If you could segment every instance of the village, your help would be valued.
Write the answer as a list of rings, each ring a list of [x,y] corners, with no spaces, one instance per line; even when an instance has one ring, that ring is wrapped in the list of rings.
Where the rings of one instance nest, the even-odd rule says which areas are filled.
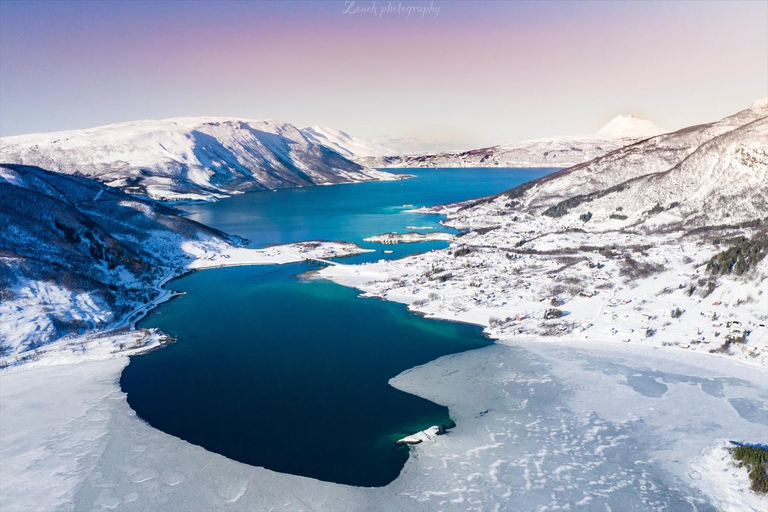
[[[324,270],[321,275],[358,288],[370,296],[408,304],[410,310],[432,317],[483,325],[487,334],[494,339],[551,341],[590,340],[642,345],[733,357],[760,365],[768,365],[768,296],[765,292],[768,260],[763,260],[756,269],[757,279],[712,275],[706,268],[710,259],[724,248],[713,244],[708,235],[682,237],[676,232],[649,235],[617,230],[608,222],[599,230],[587,231],[524,214],[512,221],[489,204],[480,215],[452,205],[444,224],[463,231],[447,249],[433,251],[413,257],[358,266],[344,266]]]

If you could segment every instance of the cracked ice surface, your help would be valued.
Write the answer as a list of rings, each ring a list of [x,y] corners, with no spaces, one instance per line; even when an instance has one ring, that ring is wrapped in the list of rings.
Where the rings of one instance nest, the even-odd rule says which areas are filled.
[[[237,463],[150,428],[132,413],[116,383],[126,359],[115,359],[0,374],[2,407],[0,497],[14,510],[395,510],[746,510],[765,505],[765,501],[744,502],[736,492],[721,492],[710,483],[728,468],[709,467],[707,478],[702,480],[698,461],[715,439],[762,439],[768,435],[768,401],[764,369],[718,358],[685,353],[672,357],[668,351],[581,343],[574,346],[543,344],[520,346],[497,345],[445,357],[405,372],[392,380],[394,386],[448,406],[458,427],[433,442],[416,445],[400,477],[386,487],[371,489],[344,486],[274,472]]]

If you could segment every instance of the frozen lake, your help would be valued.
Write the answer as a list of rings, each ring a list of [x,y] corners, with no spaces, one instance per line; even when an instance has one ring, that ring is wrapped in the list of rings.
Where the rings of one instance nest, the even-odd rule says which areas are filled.
[[[307,266],[291,265],[280,267],[243,267],[197,272],[170,285],[188,294],[162,306],[144,322],[178,336],[178,344],[135,358],[123,372],[122,385],[131,406],[154,427],[232,459],[284,473],[375,488],[351,488],[240,465],[164,436],[128,416],[116,415],[109,428],[112,449],[96,469],[99,478],[84,483],[78,495],[79,503],[94,503],[108,484],[116,495],[131,495],[131,509],[151,505],[158,495],[174,503],[204,503],[213,508],[271,507],[338,510],[749,510],[744,497],[734,494],[721,466],[709,466],[711,449],[729,439],[763,440],[768,438],[768,379],[764,370],[708,355],[588,342],[493,345],[466,351],[488,343],[474,327],[428,320],[407,313],[401,305],[357,298],[356,292],[324,281],[295,279]],[[453,173],[468,181],[473,170],[419,171],[417,180],[251,194],[214,204],[189,206],[196,219],[254,240],[254,246],[313,238],[356,240],[385,231],[404,231],[406,226],[436,226],[437,217],[405,212],[403,205],[428,205],[501,191],[534,176],[496,169],[508,181],[473,192],[468,186],[423,200],[403,186],[409,182],[418,189],[421,177],[438,182]],[[391,444],[401,433],[452,419],[457,426],[446,436],[408,450]],[[439,243],[394,246],[362,245],[379,250],[397,248],[396,256],[443,245]],[[126,477],[126,472],[150,467],[153,478],[137,483]],[[363,208],[357,187],[374,190],[370,209]],[[168,473],[182,476],[176,485],[149,484]],[[272,228],[273,217],[288,216],[287,231]],[[297,218],[281,206],[280,195],[293,202]],[[378,252],[357,260],[392,257]],[[333,222],[321,222],[325,211]]]
[[[408,312],[404,305],[357,298],[358,292],[324,280],[305,280],[292,276],[313,269],[307,264],[235,267],[196,272],[171,284],[187,295],[165,304],[140,325],[157,328],[178,338],[178,342],[142,356],[132,357],[120,380],[132,408],[153,427],[235,460],[283,472],[353,485],[382,486],[396,479],[408,457],[408,447],[395,441],[436,424],[452,424],[446,407],[392,388],[387,381],[403,371],[445,355],[491,344],[478,327],[426,319]]]
[[[307,280],[294,277],[313,268],[298,264],[274,267],[238,267],[201,271],[174,281],[170,286],[187,294],[160,307],[139,326],[156,327],[178,339],[178,343],[132,359],[120,380],[130,405],[152,426],[232,459],[278,471],[352,485],[383,486],[396,479],[408,457],[408,448],[394,441],[436,424],[453,425],[446,407],[394,389],[387,382],[399,373],[444,355],[489,345],[479,327],[428,320],[408,313],[403,305],[358,299],[356,291],[322,280]],[[437,204],[497,193],[548,173],[551,169],[412,170],[417,176],[408,180],[246,194],[216,203],[186,206],[196,220],[251,239],[253,247],[311,239],[349,240],[378,252],[345,259],[344,263],[391,257],[447,246],[446,242],[387,245],[363,242],[363,238],[383,232],[411,230],[407,226],[440,228],[439,217],[405,211],[417,206]]]
[[[115,382],[126,362],[125,358],[65,365],[0,375],[0,400],[14,411],[4,418],[3,440],[14,438],[30,449],[22,462],[14,458],[18,445],[4,442],[0,456],[15,463],[0,465],[0,486],[14,510],[68,509],[163,510],[309,510],[348,511],[518,510],[659,511],[765,510],[766,501],[743,492],[744,470],[727,470],[727,462],[711,449],[729,438],[762,439],[767,435],[765,370],[728,359],[680,351],[581,342],[572,346],[555,343],[531,343],[519,346],[496,345],[446,356],[405,372],[391,381],[395,388],[447,406],[457,425],[449,434],[413,448],[400,476],[385,487],[351,487],[244,465],[164,433],[137,419]],[[282,437],[267,441],[282,446],[293,441]]]

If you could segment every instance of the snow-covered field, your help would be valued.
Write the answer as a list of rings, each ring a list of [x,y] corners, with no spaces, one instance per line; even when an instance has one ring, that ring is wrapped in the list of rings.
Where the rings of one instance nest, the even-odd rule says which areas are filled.
[[[367,295],[404,303],[412,310],[431,317],[483,325],[491,338],[503,340],[521,339],[567,343],[582,339],[655,347],[737,358],[766,367],[768,363],[768,259],[762,260],[753,279],[722,277],[715,279],[704,270],[706,262],[721,249],[691,241],[683,242],[675,236],[659,237],[640,256],[634,248],[648,241],[645,237],[614,233],[543,236],[527,246],[532,253],[513,252],[495,231],[485,235],[467,234],[448,249],[402,259],[355,266],[339,266],[321,270],[321,275],[342,284],[361,289]],[[631,264],[624,258],[608,258],[596,251],[567,249],[588,246],[613,247],[616,253],[634,254]],[[740,337],[750,330],[745,342],[731,343],[723,349],[727,337]],[[630,273],[649,266],[649,276],[631,278]],[[560,318],[544,318],[550,309],[564,312]],[[471,251],[465,255],[455,256],[462,247]],[[561,251],[550,255],[544,251],[555,248]],[[493,245],[488,243],[492,234],[496,240]],[[710,292],[709,282],[718,283]],[[508,246],[513,247],[515,238],[511,238]]]

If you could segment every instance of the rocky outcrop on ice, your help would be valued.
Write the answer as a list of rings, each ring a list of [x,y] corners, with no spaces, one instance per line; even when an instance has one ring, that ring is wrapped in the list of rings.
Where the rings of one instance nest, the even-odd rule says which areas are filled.
[[[408,444],[413,445],[425,442],[434,441],[437,436],[446,434],[447,428],[443,425],[436,425],[400,439],[396,442],[399,444]]]
[[[343,156],[350,159],[359,159],[369,157],[384,157],[400,155],[400,151],[386,146],[374,140],[358,136],[348,134],[342,131],[333,128],[317,126],[312,126],[301,129],[302,134],[315,143],[326,147],[337,152]]]
[[[471,150],[409,155],[379,156],[356,159],[363,165],[382,168],[393,167],[568,167],[589,161],[628,145],[659,134],[665,131],[650,121],[638,119],[633,116],[618,116],[596,134],[591,136],[557,136]]]
[[[367,168],[349,160],[330,147],[330,143],[317,143],[319,135],[302,131],[289,124],[268,120],[255,121],[231,118],[208,118],[197,117],[129,122],[82,130],[8,137],[0,139],[0,163],[31,165],[58,172],[88,177],[126,192],[164,200],[207,200],[247,191],[398,178],[398,176]]]

